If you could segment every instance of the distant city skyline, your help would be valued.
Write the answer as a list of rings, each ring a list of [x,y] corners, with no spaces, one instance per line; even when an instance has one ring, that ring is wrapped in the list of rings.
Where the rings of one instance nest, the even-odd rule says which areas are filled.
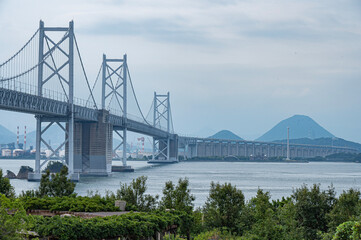
[[[173,2],[157,0],[146,2],[136,0],[114,1],[110,0],[98,1],[18,1],[0,0],[1,35],[0,40],[0,62],[5,61],[23,45],[37,28],[41,18],[47,26],[66,26],[70,20],[74,20],[76,34],[90,80],[94,81],[104,52],[110,57],[121,57],[124,53],[128,53],[128,63],[137,95],[143,112],[147,112],[155,91],[162,93],[170,92],[174,126],[176,133],[207,136],[224,129],[230,130],[241,137],[250,140],[256,139],[282,120],[297,114],[307,115],[336,136],[352,141],[361,142],[361,112],[357,110],[361,99],[361,2],[356,0],[340,1],[313,1],[309,0],[293,1],[280,0],[240,1],[192,1],[188,0]],[[34,116],[0,110],[0,124],[16,133],[16,126],[27,126],[29,132],[35,129]]]

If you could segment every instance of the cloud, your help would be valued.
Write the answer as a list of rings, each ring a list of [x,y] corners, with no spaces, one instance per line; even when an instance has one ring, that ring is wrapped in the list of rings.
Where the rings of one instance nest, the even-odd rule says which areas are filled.
[[[132,36],[140,36],[143,38],[148,39],[152,41],[157,41],[174,43],[193,44],[206,44],[211,42],[211,40],[205,36],[202,32],[187,28],[183,26],[178,23],[168,20],[154,18],[152,19],[134,21],[130,21],[122,19],[115,19],[103,21],[94,24],[90,27],[85,28],[81,29],[80,33],[102,35],[109,35]]]
[[[89,76],[96,75],[103,51],[114,58],[127,52],[133,81],[142,107],[147,108],[151,100],[153,91],[165,92],[171,91],[175,127],[178,132],[196,132],[200,128],[220,129],[227,128],[241,134],[260,134],[283,118],[298,113],[309,114],[332,127],[328,129],[341,137],[361,141],[356,133],[360,131],[361,114],[355,111],[356,103],[361,101],[359,92],[361,73],[361,0],[338,1],[334,0],[256,0],[183,0],[179,1],[159,0],[146,1],[140,0],[106,0],[52,1],[36,0],[35,4],[29,1],[0,1],[0,13],[1,29],[4,34],[0,38],[0,48],[1,60],[10,56],[22,46],[36,29],[40,18],[44,20],[47,26],[62,26],[74,18],[77,38],[86,67],[91,66]],[[350,119],[345,126],[343,119]],[[5,117],[4,122],[12,120]]]

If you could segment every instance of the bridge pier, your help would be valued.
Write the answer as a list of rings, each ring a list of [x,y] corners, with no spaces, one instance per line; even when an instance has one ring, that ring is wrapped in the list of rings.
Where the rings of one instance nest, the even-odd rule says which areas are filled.
[[[79,122],[75,123],[74,132],[74,173],[77,173],[83,176],[107,176],[111,174],[112,168],[112,158],[113,126],[105,121],[107,113],[105,111],[101,111],[98,122]],[[67,143],[65,150],[67,164],[69,160],[69,145]]]

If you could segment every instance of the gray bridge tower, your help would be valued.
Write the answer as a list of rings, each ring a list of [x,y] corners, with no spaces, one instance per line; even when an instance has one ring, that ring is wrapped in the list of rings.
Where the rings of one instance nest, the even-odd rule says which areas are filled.
[[[159,138],[153,137],[153,153],[152,160],[149,161],[149,163],[171,163],[178,162],[178,136],[174,137],[174,136],[171,130],[171,119],[170,100],[170,96],[169,92],[165,95],[161,95],[154,92],[154,98],[153,107],[154,105],[153,114],[153,127],[161,128],[162,124],[160,123],[164,120],[167,124],[167,128],[166,130],[168,134],[167,138]]]
[[[127,124],[127,76],[128,72],[127,67],[127,56],[128,55],[124,54],[123,59],[108,59],[105,54],[103,54],[102,77],[102,108],[103,110],[107,109],[106,103],[108,98],[110,102],[112,98],[115,99],[117,109],[116,109],[123,118],[123,122],[125,127]],[[121,139],[120,144],[113,149],[113,154],[118,157],[122,159],[123,167],[126,168],[127,164],[127,155],[126,157],[127,149],[127,128],[126,127],[122,128],[113,128],[113,130]],[[116,152],[122,145],[122,156],[118,156]],[[113,82],[113,78],[118,79]]]
[[[41,168],[47,161],[47,160],[40,164],[41,154],[41,145],[42,143],[52,152],[49,158],[53,156],[58,156],[58,150],[59,150],[66,145],[67,151],[66,163],[67,163],[70,177],[73,178],[78,179],[78,175],[74,171],[74,84],[74,26],[73,21],[69,22],[69,27],[44,27],[44,22],[40,20],[39,33],[39,55],[38,78],[37,95],[41,98],[44,94],[44,88],[51,83],[57,82],[57,83],[70,107],[69,115],[66,118],[62,117],[48,117],[44,115],[36,115],[36,150],[35,173],[30,175],[28,180],[40,180],[41,176]],[[43,138],[43,134],[54,124],[57,124],[65,133],[65,139],[63,143],[55,149]],[[50,36],[55,32],[65,33],[59,41]],[[55,58],[54,53],[57,50],[63,56]],[[43,122],[47,124],[43,130],[42,128]],[[60,123],[66,123],[66,128]]]

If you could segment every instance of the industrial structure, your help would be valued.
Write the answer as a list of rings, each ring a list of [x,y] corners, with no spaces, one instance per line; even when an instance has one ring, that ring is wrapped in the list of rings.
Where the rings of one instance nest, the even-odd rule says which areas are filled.
[[[72,20],[67,27],[45,27],[41,20],[39,28],[25,45],[9,59],[0,65],[0,109],[25,113],[34,114],[36,118],[36,156],[35,173],[29,175],[29,180],[39,180],[41,176],[41,169],[47,161],[41,162],[40,149],[44,146],[52,152],[48,157],[58,156],[60,150],[65,148],[65,161],[69,169],[70,177],[74,180],[78,180],[80,175],[93,175],[106,176],[112,173],[112,157],[116,150],[122,148],[123,171],[129,169],[126,162],[127,142],[127,131],[135,132],[153,137],[153,156],[149,163],[172,163],[178,161],[178,149],[183,149],[183,154],[187,157],[242,155],[247,156],[261,154],[269,156],[285,156],[285,146],[281,143],[271,143],[200,138],[178,136],[174,131],[171,113],[170,94],[160,94],[154,93],[151,110],[150,119],[142,113],[135,93],[131,78],[126,55],[121,58],[108,58],[104,53],[100,70],[93,87],[91,88],[83,63],[74,31],[74,25]],[[327,146],[312,146],[290,144],[290,157],[300,156],[304,157],[321,156],[337,152],[357,152],[353,149]],[[64,131],[64,142],[54,149],[42,136],[54,124]],[[80,80],[84,80],[81,91],[88,91],[87,100],[82,100],[75,97],[75,86]],[[99,75],[101,75],[101,103],[99,107],[94,96]],[[135,117],[129,113],[129,102],[130,98],[134,99],[135,105],[133,110],[139,114]],[[113,148],[113,134],[121,137],[121,143]],[[54,32],[62,37],[56,39]]]

